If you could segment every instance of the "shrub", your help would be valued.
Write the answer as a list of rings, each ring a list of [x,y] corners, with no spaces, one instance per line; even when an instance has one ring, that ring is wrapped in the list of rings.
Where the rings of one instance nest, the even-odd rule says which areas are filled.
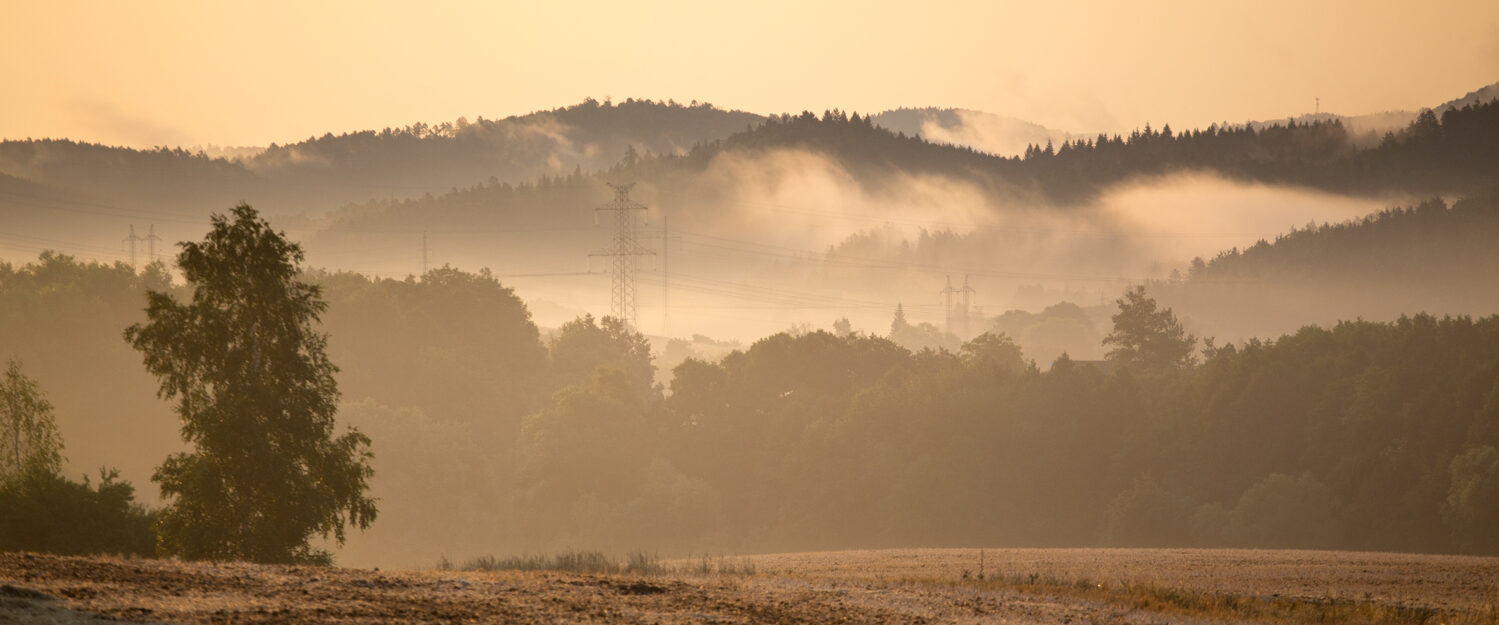
[[[147,556],[154,555],[156,539],[154,528],[155,515],[133,501],[133,485],[118,479],[118,472],[101,470],[97,487],[85,476],[82,482],[75,482],[48,471],[32,470],[0,487],[0,551],[33,551],[72,555],[114,553]]]

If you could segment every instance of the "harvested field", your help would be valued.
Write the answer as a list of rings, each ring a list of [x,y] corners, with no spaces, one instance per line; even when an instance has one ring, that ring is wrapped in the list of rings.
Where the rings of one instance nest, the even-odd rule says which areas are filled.
[[[1217,622],[1436,623],[1495,623],[1499,592],[1499,559],[1391,554],[1283,551],[1034,549],[983,550],[982,580],[979,549],[925,549],[767,555],[731,559],[744,574],[701,573],[688,561],[664,563],[668,572],[651,575],[604,575],[557,572],[389,571],[0,554],[0,623],[360,623],[539,622],[666,623],[1213,623]]]

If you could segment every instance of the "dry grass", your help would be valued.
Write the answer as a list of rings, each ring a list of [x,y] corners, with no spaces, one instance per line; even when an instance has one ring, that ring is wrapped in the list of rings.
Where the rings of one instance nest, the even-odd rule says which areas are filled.
[[[1089,602],[1118,609],[1214,621],[1271,623],[1499,625],[1499,558],[1378,553],[1254,550],[1052,549],[929,549],[837,552],[824,554],[788,554],[756,557],[757,564],[769,574],[822,579],[868,580],[1012,594],[1061,603]]]
[[[566,551],[552,556],[534,555],[513,556],[501,559],[493,556],[485,556],[469,560],[460,567],[456,567],[444,556],[437,565],[437,570],[488,571],[549,571],[591,574],[657,574],[665,571],[656,556],[642,552],[632,552],[622,564],[597,551]]]
[[[707,556],[671,561],[612,562],[582,551],[547,557],[488,559],[474,571],[380,571],[0,554],[1,622],[96,623],[109,620],[191,623],[243,622],[318,625],[338,623],[558,622],[647,623],[819,623],[842,622],[927,623],[1164,623],[1495,624],[1499,559],[1319,552],[1149,550],[986,550],[982,569],[978,550],[903,550],[789,554],[727,558]]]
[[[1492,599],[1484,605],[1447,609],[1399,603],[1391,604],[1370,600],[1250,596],[1157,585],[1153,583],[1097,583],[1086,580],[1063,580],[1032,574],[1007,577],[993,576],[985,580],[972,577],[956,583],[991,590],[1011,590],[1039,597],[1097,602],[1151,613],[1228,621],[1278,624],[1313,623],[1332,625],[1425,625],[1439,623],[1446,625],[1499,625],[1499,607]]]

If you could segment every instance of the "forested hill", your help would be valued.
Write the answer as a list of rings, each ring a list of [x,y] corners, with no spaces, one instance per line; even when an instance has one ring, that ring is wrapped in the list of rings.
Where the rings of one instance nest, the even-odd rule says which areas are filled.
[[[905,172],[934,173],[988,181],[991,188],[1038,189],[1042,199],[1057,203],[1087,202],[1107,187],[1129,179],[1187,170],[1207,171],[1244,181],[1294,185],[1357,195],[1470,193],[1491,184],[1499,166],[1499,100],[1447,108],[1440,115],[1426,110],[1402,131],[1388,133],[1377,147],[1361,150],[1340,121],[1258,127],[1249,125],[1175,131],[1168,125],[1155,129],[1148,124],[1127,136],[1108,135],[1028,148],[1022,158],[1003,158],[962,146],[939,145],[876,127],[871,118],[831,110],[819,118],[812,114],[773,117],[757,130],[735,135],[721,143],[721,149],[793,147],[817,150],[835,156],[850,172],[876,174],[883,168]]]
[[[125,207],[142,206],[200,216],[221,204],[220,196],[274,204],[274,212],[320,211],[373,197],[414,197],[489,180],[520,182],[580,169],[590,172],[616,163],[629,146],[646,153],[672,153],[743,130],[762,121],[760,115],[720,109],[705,103],[683,104],[630,99],[618,104],[588,99],[577,105],[496,120],[455,121],[312,137],[300,142],[271,146],[249,158],[228,160],[177,147],[139,150],[59,139],[0,140],[0,173],[93,196],[95,200]]]
[[[1052,197],[1063,199],[1083,197],[1117,180],[1187,168],[1208,170],[1241,180],[1304,186],[1341,193],[1373,195],[1384,193],[1436,194],[1472,192],[1492,183],[1495,171],[1499,171],[1499,100],[1447,110],[1439,116],[1426,110],[1403,131],[1388,134],[1376,149],[1359,150],[1341,122],[1278,126],[1257,130],[1250,126],[1205,129],[1176,133],[1167,125],[1158,130],[1147,127],[1126,137],[1116,136],[1028,150],[1025,161],[1031,174]]]
[[[634,100],[614,103],[587,100],[578,105],[493,121],[484,119],[332,135],[269,148],[250,158],[224,159],[180,148],[136,149],[98,145],[63,139],[0,140],[0,211],[7,216],[0,256],[18,261],[49,248],[111,261],[129,259],[122,241],[133,224],[145,232],[149,225],[168,244],[192,236],[206,226],[208,215],[246,201],[273,216],[318,215],[349,203],[439,194],[485,181],[517,183],[578,171],[592,171],[617,163],[630,145],[642,153],[667,153],[726,136],[759,122],[760,116],[695,103],[691,105]],[[307,219],[282,222],[309,228]]]
[[[760,123],[762,116],[740,111],[723,110],[704,103],[684,104],[628,99],[621,103],[599,102],[590,98],[577,105],[497,120],[463,119],[430,126],[421,122],[404,128],[321,136],[290,145],[274,146],[245,162],[248,168],[277,182],[334,185],[343,189],[342,197],[319,206],[330,209],[340,203],[374,197],[413,197],[485,181],[514,183],[575,171],[595,171],[614,165],[628,150],[661,154],[682,153],[697,144],[722,138]]]
[[[1230,249],[1207,261],[1196,259],[1184,279],[1153,283],[1150,290],[1194,320],[1205,334],[1214,334],[1225,328],[1237,328],[1236,334],[1271,336],[1292,331],[1307,323],[1325,323],[1357,317],[1382,321],[1427,310],[1455,314],[1487,315],[1499,309],[1499,293],[1490,288],[1499,266],[1499,187],[1493,187],[1450,204],[1436,197],[1411,207],[1396,207],[1356,220],[1335,224],[1310,224],[1270,241],[1262,241],[1243,250]]]
[[[917,139],[914,133],[887,132],[869,117],[836,111],[767,117],[705,105],[630,99],[620,103],[585,101],[576,105],[497,120],[477,119],[326,135],[270,148],[246,159],[228,160],[178,148],[136,150],[58,139],[0,140],[0,174],[62,189],[109,206],[199,216],[240,199],[266,206],[271,213],[317,212],[373,198],[413,198],[487,182],[512,184],[579,171],[590,174],[616,165],[629,152],[670,157],[693,151],[698,159],[722,149],[780,145],[810,148],[834,155],[851,171],[874,174],[884,167],[984,179],[991,188],[1040,189],[1044,198],[1061,203],[1086,200],[1120,180],[1184,169],[1210,170],[1245,180],[1305,185],[1344,193],[1367,194],[1394,191],[1422,194],[1467,192],[1499,168],[1499,108],[1480,94],[1423,116],[1373,149],[1359,150],[1342,124],[1335,121],[1268,127],[1246,125],[1177,131],[1148,125],[1127,136],[1107,135],[1030,147],[1022,159],[997,157],[971,148]],[[31,199],[12,189],[0,202]],[[898,119],[888,111],[877,119]]]
[[[755,128],[722,139],[698,144],[684,154],[628,155],[611,169],[593,175],[598,178],[639,181],[659,187],[683,183],[683,177],[703,172],[720,159],[775,150],[800,150],[827,157],[857,183],[876,193],[904,182],[900,175],[937,175],[977,185],[1002,200],[1020,198],[1066,204],[1091,200],[1107,187],[1142,176],[1157,176],[1179,171],[1206,171],[1245,181],[1302,186],[1357,195],[1408,194],[1468,194],[1490,185],[1499,166],[1499,101],[1447,110],[1439,118],[1428,110],[1403,131],[1389,134],[1376,148],[1359,150],[1339,121],[1255,128],[1251,125],[1178,131],[1147,126],[1126,136],[1105,136],[1029,148],[1023,157],[1001,157],[967,147],[939,144],[877,126],[871,117],[840,111],[773,116]],[[515,186],[482,184],[429,200],[402,204],[402,210],[442,214],[467,204],[476,190],[493,187],[493,206],[512,204]],[[531,198],[525,203],[551,205],[545,198]],[[550,185],[544,180],[540,186],[527,186],[527,194]]]
[[[332,231],[373,228],[415,230],[434,227],[493,227],[580,226],[592,216],[589,207],[608,198],[604,180],[635,181],[653,204],[682,209],[666,211],[687,223],[714,219],[734,211],[739,186],[773,187],[799,172],[821,169],[865,195],[897,194],[919,175],[978,188],[992,207],[1010,204],[1076,204],[1090,201],[1111,186],[1136,179],[1186,171],[1214,173],[1242,181],[1299,186],[1355,195],[1462,195],[1485,188],[1499,169],[1499,102],[1448,110],[1439,118],[1427,111],[1402,132],[1389,134],[1377,148],[1359,150],[1339,122],[1278,126],[1260,130],[1247,126],[1174,132],[1170,127],[1146,127],[1126,137],[1107,136],[1029,149],[1024,157],[1001,157],[967,147],[938,144],[876,126],[870,117],[836,111],[775,116],[752,129],[698,145],[683,154],[628,154],[611,168],[594,173],[575,171],[566,177],[543,177],[536,185],[481,182],[433,198],[371,202],[348,209],[330,226]],[[799,163],[771,158],[784,151],[811,154],[821,161]]]
[[[323,266],[398,275],[421,268],[419,255],[391,267],[370,265],[368,249],[419,249],[420,232],[459,233],[457,239],[442,241],[441,262],[551,269],[565,251],[568,269],[578,269],[577,257],[603,245],[592,233],[561,238],[592,226],[592,208],[609,198],[604,180],[638,182],[637,197],[681,225],[744,235],[752,224],[770,222],[764,208],[855,213],[864,223],[839,223],[841,239],[872,223],[950,224],[955,210],[995,217],[1015,208],[1039,212],[1085,206],[1120,185],[1181,172],[1203,172],[1249,182],[1306,187],[1350,195],[1455,196],[1481,189],[1499,169],[1499,105],[1491,101],[1426,114],[1372,148],[1361,148],[1338,121],[1257,128],[1251,125],[1176,131],[1168,127],[1033,147],[1022,157],[1005,157],[883,129],[868,116],[840,111],[768,117],[696,105],[631,100],[604,103],[591,102],[519,117],[332,135],[274,148],[249,159],[227,160],[179,149],[135,150],[56,140],[0,141],[0,206],[14,223],[3,254],[20,259],[50,247],[111,260],[127,259],[121,241],[130,225],[154,225],[163,242],[182,240],[204,227],[207,214],[246,201],[272,216],[346,209],[328,220],[287,221],[302,237],[333,244],[314,261]],[[541,228],[554,235],[525,237],[514,247],[491,252],[507,242],[464,235]],[[838,242],[802,238],[793,247],[821,249]],[[819,230],[781,220],[800,235]],[[400,240],[367,236],[372,232],[394,233]]]

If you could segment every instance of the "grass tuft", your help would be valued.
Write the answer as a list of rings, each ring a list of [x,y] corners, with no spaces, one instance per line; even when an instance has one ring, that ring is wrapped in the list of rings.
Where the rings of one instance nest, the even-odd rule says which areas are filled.
[[[681,561],[673,568],[671,572],[696,575],[721,575],[750,576],[757,574],[757,568],[753,561],[747,558],[730,559],[723,556],[713,557],[705,554],[700,557],[693,556]]]
[[[552,556],[536,555],[526,555],[497,558],[493,556],[482,556],[470,560],[457,569],[467,571],[552,571],[593,574],[614,573],[655,574],[665,571],[655,555],[642,552],[631,552],[624,563],[616,562],[600,551],[565,551]],[[454,570],[452,563],[444,556],[437,565],[440,570]]]

